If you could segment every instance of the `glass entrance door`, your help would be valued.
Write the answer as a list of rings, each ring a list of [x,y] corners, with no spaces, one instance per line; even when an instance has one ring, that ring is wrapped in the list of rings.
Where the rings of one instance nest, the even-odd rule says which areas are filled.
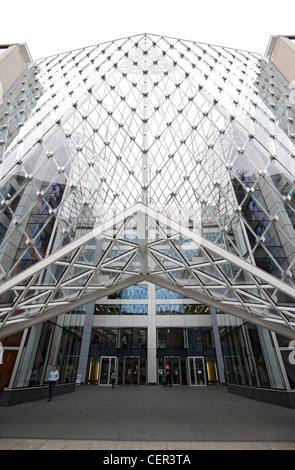
[[[99,374],[99,379],[98,384],[101,385],[111,385],[110,376],[111,378],[111,373],[116,370],[116,357],[112,357],[108,356],[109,357],[101,357],[100,363]]]
[[[125,357],[124,360],[124,385],[139,385],[139,378],[140,372],[139,368],[140,366],[139,357],[137,356],[132,356],[130,357]]]
[[[195,386],[202,386],[207,385],[205,370],[204,363],[204,357],[188,357],[190,385]]]
[[[172,384],[175,385],[181,385],[181,373],[180,358],[179,356],[175,357],[170,356],[169,358],[168,356],[164,358],[164,367],[167,373],[169,370],[171,374]]]

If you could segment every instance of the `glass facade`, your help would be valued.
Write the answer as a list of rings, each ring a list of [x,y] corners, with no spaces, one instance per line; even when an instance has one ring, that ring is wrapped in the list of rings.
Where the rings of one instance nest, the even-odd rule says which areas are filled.
[[[142,284],[144,285],[134,285],[115,293],[108,296],[109,299],[135,299],[133,300],[147,299],[148,297],[148,288],[147,284]]]
[[[290,363],[281,364],[284,360],[284,347],[282,348],[282,341],[283,337],[270,333],[266,330],[258,326],[245,322],[238,321],[231,317],[225,326],[224,320],[219,320],[219,336],[221,343],[225,372],[225,382],[233,384],[269,389],[276,389],[280,390],[293,389],[292,372],[294,369]],[[284,343],[289,345],[289,340],[284,337]],[[223,312],[218,312],[218,316],[223,317]],[[289,355],[292,350],[289,346],[288,349]],[[286,376],[290,372],[290,379]]]
[[[137,328],[123,328],[117,329],[105,328],[103,329],[94,329],[92,335],[90,350],[90,356],[111,356],[123,354],[122,350],[128,350],[131,356],[134,355],[139,355],[146,354],[147,341],[146,340],[146,330]]]
[[[4,99],[0,109],[1,168],[0,205],[0,328],[10,333],[16,329],[15,318],[24,322],[38,311],[60,314],[88,303],[91,291],[108,289],[107,296],[125,296],[128,289],[142,281],[162,285],[176,296],[185,296],[186,288],[192,291],[189,296],[205,305],[221,302],[228,313],[243,312],[246,320],[248,312],[281,334],[293,329],[295,288],[293,266],[294,238],[294,107],[286,95],[287,82],[265,58],[255,53],[160,36],[143,34],[44,58],[29,66]],[[133,287],[133,298],[144,298],[144,288]]]
[[[114,358],[114,368],[117,372],[118,385],[124,383],[122,376],[124,375],[120,367],[127,359],[128,365],[132,358],[136,366],[141,365],[140,382],[134,382],[134,385],[147,384],[146,368],[147,362],[147,333],[146,329],[134,328],[122,328],[118,329],[106,328],[93,329],[90,347],[88,369],[87,375],[89,384],[93,384],[108,385],[110,381],[105,382],[105,373],[109,371],[110,364],[109,359]],[[218,383],[218,377],[213,337],[211,328],[157,328],[158,383],[161,383],[164,363],[168,366],[174,363],[174,369],[176,369],[176,363],[181,364],[181,369],[177,370],[177,382],[175,374],[173,383],[180,385],[189,385],[188,370],[190,363],[188,358],[198,357],[207,360],[210,367],[214,363],[214,376],[210,370],[209,380],[204,370],[204,382],[214,383]],[[101,378],[102,370],[107,371],[103,373]]]
[[[159,383],[162,383],[164,373],[169,371],[171,372],[172,384],[179,385],[195,385],[220,384],[219,380],[216,360],[216,356],[212,328],[208,327],[200,328],[157,328],[157,347]]]
[[[147,352],[147,331],[143,328],[103,328],[99,329],[93,329],[89,353],[89,358],[87,376],[87,384],[110,385],[110,375],[111,371],[116,371],[116,384],[133,385],[145,385],[147,382],[146,372]]]
[[[137,304],[122,304],[124,305],[109,304],[101,305],[101,304],[95,306],[95,312],[94,310],[95,315],[130,315],[137,314],[146,315],[147,313],[147,305]]]
[[[160,350],[164,350],[165,354],[169,353],[170,356],[176,355],[176,353],[187,351],[187,356],[203,355],[214,355],[214,340],[212,334],[212,329],[207,327],[201,328],[157,328],[157,340],[158,354],[162,354]]]
[[[156,308],[157,315],[191,315],[195,315],[210,314],[210,309],[208,306],[195,304],[158,304],[157,303]]]
[[[250,386],[283,389],[295,386],[291,361],[282,369],[289,352],[276,338],[294,338],[295,164],[295,109],[286,92],[288,83],[266,58],[256,53],[161,36],[142,34],[55,55],[32,63],[3,99],[0,109],[0,333],[3,339],[5,366],[0,365],[1,386],[17,387],[43,385],[52,362],[57,363],[63,382],[74,381],[77,372],[85,383],[108,385],[111,371],[116,370],[118,384],[126,385],[159,384],[169,371],[175,385],[207,385],[228,382]],[[20,333],[18,345],[11,347],[8,339]],[[90,353],[87,359],[80,357],[81,344]]]
[[[30,328],[26,335],[21,357],[11,388],[30,387],[43,385],[48,382],[49,373],[52,369],[53,365],[56,365],[60,374],[59,383],[71,383],[76,382],[76,378],[82,340],[82,333],[83,329],[77,323],[72,326],[67,325],[67,321],[61,322],[60,317],[57,321],[53,322],[52,321]]]

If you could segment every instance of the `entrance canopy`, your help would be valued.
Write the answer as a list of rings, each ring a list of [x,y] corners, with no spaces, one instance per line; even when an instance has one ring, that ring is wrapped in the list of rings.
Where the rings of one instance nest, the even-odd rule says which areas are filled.
[[[225,250],[221,243],[217,244],[200,235],[197,230],[189,229],[139,202],[134,206],[91,230],[87,233],[1,285],[0,292],[2,297],[0,333],[2,337],[76,308],[128,286],[145,280],[178,292],[187,297],[237,316],[244,320],[273,330],[290,337],[294,337],[295,315],[295,288],[258,268],[242,258]]]

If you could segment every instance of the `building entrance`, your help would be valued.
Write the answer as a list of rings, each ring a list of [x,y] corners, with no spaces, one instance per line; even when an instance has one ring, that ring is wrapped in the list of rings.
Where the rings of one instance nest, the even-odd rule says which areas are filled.
[[[182,381],[181,380],[181,368],[180,357],[178,356],[172,357],[174,356],[166,356],[164,359],[164,367],[167,373],[169,371],[171,375],[172,383],[174,385],[181,385]]]
[[[189,375],[189,379],[191,387],[192,386],[203,386],[207,385],[207,384],[204,361],[204,357],[188,357]]]
[[[101,357],[100,363],[98,384],[101,385],[110,385],[111,383],[110,379],[112,371],[116,371],[116,357],[108,356],[106,357]]]
[[[124,360],[124,371],[123,375],[124,379],[124,385],[139,385],[140,365],[140,361],[138,356],[131,356],[129,357],[125,357]]]

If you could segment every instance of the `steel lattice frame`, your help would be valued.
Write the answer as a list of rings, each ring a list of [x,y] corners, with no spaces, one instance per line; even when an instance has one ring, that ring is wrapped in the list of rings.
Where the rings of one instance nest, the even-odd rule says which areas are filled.
[[[295,299],[295,289],[206,239],[151,209],[140,203],[104,224],[96,228],[3,284],[0,289],[0,294],[13,290],[18,295],[12,307],[2,307],[0,312],[5,317],[2,322],[3,335],[16,330],[56,316],[61,313],[80,306],[127,286],[146,280],[185,294],[185,295],[234,314],[244,319],[292,336],[295,315],[294,306],[277,303],[278,293],[283,293]],[[99,255],[91,264],[86,262],[87,253],[94,240],[96,247],[100,245]],[[133,241],[126,240],[131,230],[137,232]],[[138,238],[145,233],[145,238]],[[111,232],[116,233],[112,238]]]
[[[144,34],[57,55],[33,63],[4,98],[0,111],[0,153],[1,157],[0,214],[0,337],[95,300],[128,285],[147,280],[180,292],[186,296],[292,337],[294,333],[295,190],[294,181],[294,108],[288,99],[289,84],[272,68],[272,64],[257,54],[183,40]]]

